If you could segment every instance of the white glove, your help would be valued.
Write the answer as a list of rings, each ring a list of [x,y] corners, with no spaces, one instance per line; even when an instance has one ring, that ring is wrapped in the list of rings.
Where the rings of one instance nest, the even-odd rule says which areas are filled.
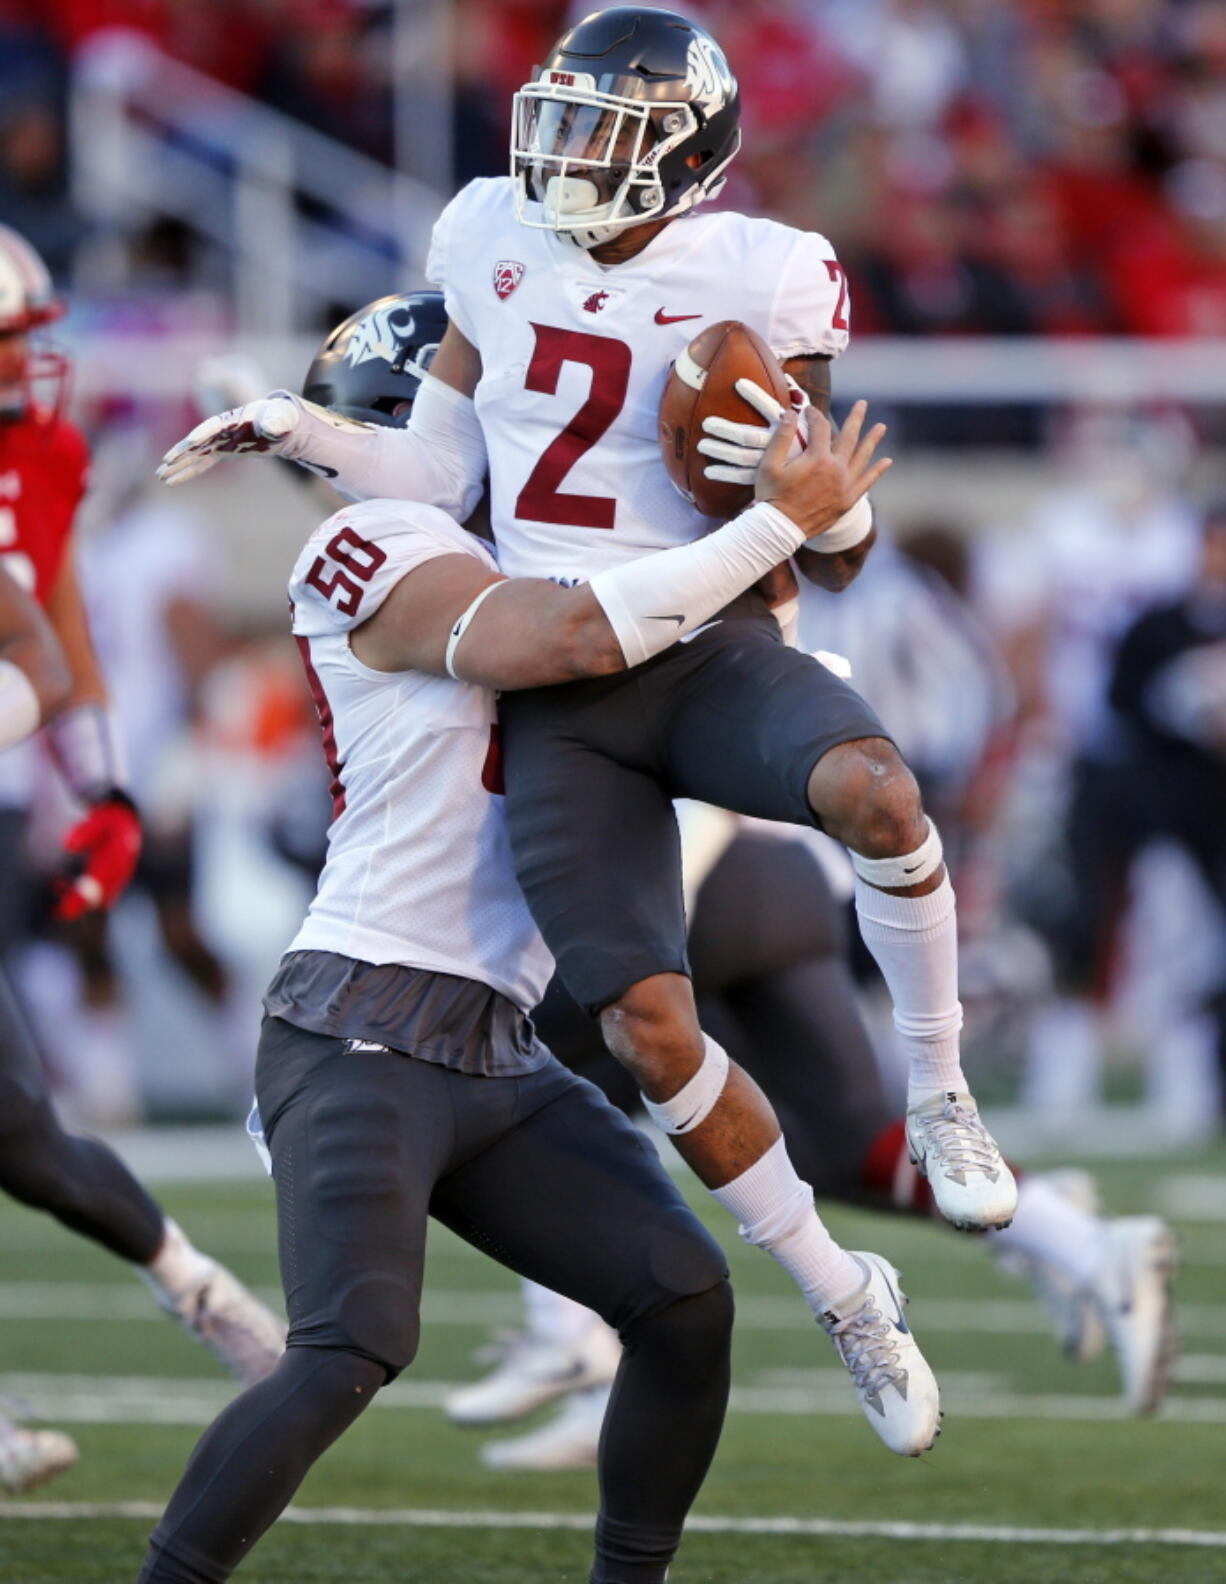
[[[167,452],[157,472],[158,479],[169,485],[179,485],[200,476],[224,456],[248,454],[272,454],[284,456],[329,477],[335,470],[321,466],[315,468],[310,459],[300,454],[308,441],[297,433],[308,415],[332,429],[373,432],[373,427],[332,413],[289,392],[277,391],[268,396],[206,419]]]
[[[767,420],[767,426],[736,422],[716,416],[705,418],[703,425],[704,438],[698,442],[697,449],[702,454],[716,459],[716,465],[703,468],[705,477],[714,481],[752,485],[757,468],[768,445],[783,408],[772,395],[754,382],[743,378],[736,382],[735,389],[739,395]],[[790,376],[785,374],[793,407],[800,417],[795,451],[802,449],[808,438],[806,410],[811,404],[806,394]]]

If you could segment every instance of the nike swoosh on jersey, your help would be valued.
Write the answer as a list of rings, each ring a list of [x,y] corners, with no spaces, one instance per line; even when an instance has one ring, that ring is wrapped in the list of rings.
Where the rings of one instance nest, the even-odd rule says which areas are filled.
[[[679,626],[683,624],[685,620],[684,614],[670,614],[666,615],[658,615],[649,619],[665,621],[670,621]]]
[[[696,314],[667,315],[662,307],[655,312],[654,320],[657,325],[667,325],[688,320],[693,320],[703,317],[702,313]]]
[[[722,618],[718,618],[700,626],[682,637],[679,641],[682,643],[689,643],[700,634],[721,623]]]

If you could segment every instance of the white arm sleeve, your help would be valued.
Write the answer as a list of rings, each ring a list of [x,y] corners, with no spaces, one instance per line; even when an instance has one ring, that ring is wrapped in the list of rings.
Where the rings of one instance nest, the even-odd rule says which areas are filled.
[[[21,741],[38,729],[41,718],[41,710],[35,689],[24,671],[12,661],[0,659],[0,751]]]
[[[734,598],[807,542],[804,533],[781,511],[767,502],[757,502],[726,526],[693,543],[645,556],[598,574],[589,584],[615,632],[628,665],[634,666],[660,652],[722,610]]]
[[[484,437],[472,400],[428,374],[423,378],[406,428],[362,424],[329,413],[311,403],[291,396],[298,413],[294,428],[281,447],[281,454],[331,481],[340,492],[354,500],[378,498],[403,499],[437,507],[461,522],[471,514],[481,496],[487,465]]]

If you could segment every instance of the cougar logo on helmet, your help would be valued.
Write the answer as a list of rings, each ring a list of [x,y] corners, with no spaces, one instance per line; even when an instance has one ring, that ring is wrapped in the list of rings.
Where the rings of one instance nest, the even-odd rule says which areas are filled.
[[[725,59],[711,38],[697,32],[689,44],[686,60],[686,85],[693,99],[703,105],[709,113],[723,109],[735,87]]]
[[[378,309],[355,328],[345,353],[345,361],[352,366],[380,357],[389,364],[395,363],[403,348],[403,343],[411,339],[414,331],[413,313],[395,305]]]

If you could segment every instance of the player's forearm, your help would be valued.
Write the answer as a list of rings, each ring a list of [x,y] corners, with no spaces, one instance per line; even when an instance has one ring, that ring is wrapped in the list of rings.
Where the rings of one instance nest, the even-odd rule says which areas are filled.
[[[608,618],[629,666],[639,664],[666,648],[723,610],[730,602],[800,548],[807,536],[788,516],[766,501],[758,501],[732,522],[692,544],[651,555],[599,574],[589,586]]]
[[[166,454],[156,476],[169,485],[180,485],[200,476],[224,456],[271,455],[298,464],[354,500],[384,498],[409,500],[438,507],[462,522],[479,501],[487,466],[484,440],[472,398],[427,374],[414,400],[409,427],[390,427],[355,421],[284,391],[205,420]]]
[[[484,440],[472,400],[442,383],[425,376],[407,427],[385,427],[356,423],[294,398],[298,416],[279,453],[333,483],[338,490],[353,499],[404,499],[438,507],[463,522],[480,499],[487,466]]]
[[[67,697],[71,680],[68,665],[52,626],[42,609],[7,573],[0,571],[0,674],[0,748],[10,746],[32,733]]]
[[[48,629],[20,635],[0,644],[0,750],[10,747],[32,734],[60,706],[67,695],[70,679],[66,664]]]
[[[805,534],[783,512],[761,501],[731,523],[695,543],[643,557],[600,574],[585,587],[567,590],[542,580],[508,580],[481,592],[479,608],[470,606],[454,627],[447,667],[454,676],[505,691],[554,684],[615,672],[640,663],[665,649],[714,615],[804,542]]]
[[[449,652],[449,670],[454,677],[504,691],[552,685],[626,670],[627,660],[611,624],[589,586],[566,590],[544,579],[510,579],[491,586],[468,624],[462,616]]]

